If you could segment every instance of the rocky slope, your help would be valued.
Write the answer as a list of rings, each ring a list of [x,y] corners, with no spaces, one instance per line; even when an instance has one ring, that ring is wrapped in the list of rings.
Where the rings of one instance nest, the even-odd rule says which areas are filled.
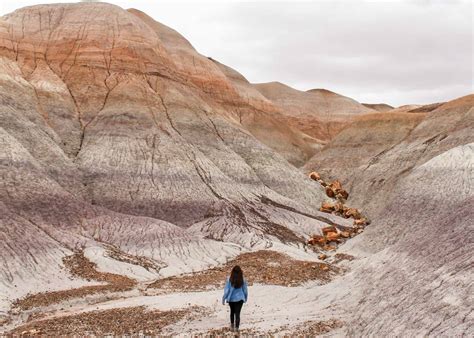
[[[139,11],[122,9],[105,3],[82,3],[33,6],[21,9],[0,18],[0,332],[59,335],[72,332],[84,334],[139,333],[184,335],[225,333],[227,309],[218,306],[223,278],[234,262],[247,268],[252,300],[244,309],[250,314],[242,329],[255,334],[297,333],[355,335],[473,335],[472,294],[473,126],[474,95],[420,110],[377,113],[352,100],[324,90],[299,92],[282,85],[252,85],[237,71],[199,54],[183,36]],[[329,199],[322,185],[307,176],[310,169],[320,172],[325,180],[340,178],[350,195],[346,205],[359,207],[372,218],[372,224],[355,238],[337,238],[326,249],[307,245],[307,239],[331,225],[337,234],[353,233],[353,220],[320,211],[321,204]],[[331,139],[300,171],[297,167]]]

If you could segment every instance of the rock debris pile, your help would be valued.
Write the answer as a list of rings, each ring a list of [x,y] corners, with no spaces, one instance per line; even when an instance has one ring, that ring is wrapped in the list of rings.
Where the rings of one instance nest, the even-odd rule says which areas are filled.
[[[256,283],[270,285],[278,285],[292,287],[300,285],[311,280],[316,280],[324,284],[328,282],[336,275],[340,272],[338,267],[330,264],[297,260],[278,252],[266,250],[260,250],[260,251],[245,253],[230,261],[224,265],[200,272],[160,279],[148,286],[151,288],[192,291],[221,288],[229,272],[234,265],[245,266],[245,273],[250,285]]]
[[[266,331],[251,329],[243,329],[237,334],[227,327],[224,327],[217,329],[210,330],[204,333],[193,335],[193,337],[236,337],[240,336],[249,337],[274,337],[276,336],[284,338],[299,337],[311,337],[326,334],[338,328],[342,327],[344,323],[342,321],[335,319],[331,319],[323,321],[307,321],[295,326],[291,326],[287,324],[284,325],[275,330]]]
[[[325,251],[334,250],[338,244],[342,242],[346,239],[354,236],[362,232],[366,225],[370,224],[370,221],[357,209],[346,206],[345,203],[349,195],[347,191],[342,186],[341,182],[337,180],[330,183],[328,183],[322,179],[320,174],[314,171],[309,174],[310,178],[316,181],[325,187],[327,196],[336,200],[334,201],[324,201],[321,205],[320,211],[333,214],[341,217],[353,219],[353,227],[345,227],[338,225],[331,225],[322,229],[322,235],[312,235],[308,242],[309,245],[318,246]]]
[[[142,267],[149,271],[154,271],[159,272],[161,268],[165,266],[164,264],[160,265],[155,261],[149,258],[142,256],[131,255],[124,252],[111,245],[108,244],[106,254],[113,259],[130,264],[137,265]]]
[[[30,294],[23,298],[16,300],[13,304],[13,309],[25,310],[37,307],[58,303],[65,300],[82,297],[87,295],[108,292],[121,292],[130,290],[136,285],[136,281],[125,276],[109,273],[100,272],[96,270],[96,264],[87,259],[82,251],[76,251],[73,255],[64,257],[63,262],[65,266],[73,276],[85,279],[88,281],[104,282],[108,284],[87,286],[68,290]]]
[[[331,319],[326,321],[309,321],[301,324],[292,329],[290,334],[284,334],[283,337],[288,338],[297,336],[298,337],[312,337],[326,334],[331,331],[335,329],[339,328],[343,326],[343,322],[339,320],[335,319]]]
[[[136,336],[141,335],[154,335],[161,334],[164,327],[181,320],[193,313],[194,315],[201,314],[203,310],[196,306],[188,308],[184,310],[162,311],[156,310],[147,310],[144,306],[135,307],[88,312],[75,315],[65,316],[57,318],[47,319],[22,325],[9,333],[15,336],[50,336],[77,335],[78,331],[81,335],[90,336],[100,336],[109,335],[111,336],[124,335]]]

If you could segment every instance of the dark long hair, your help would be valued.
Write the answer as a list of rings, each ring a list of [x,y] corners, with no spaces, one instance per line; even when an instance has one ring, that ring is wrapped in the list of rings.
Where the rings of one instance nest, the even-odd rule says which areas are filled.
[[[234,266],[231,272],[230,279],[230,281],[231,285],[235,288],[241,288],[244,282],[243,276],[243,272],[239,265],[235,265],[237,266]]]

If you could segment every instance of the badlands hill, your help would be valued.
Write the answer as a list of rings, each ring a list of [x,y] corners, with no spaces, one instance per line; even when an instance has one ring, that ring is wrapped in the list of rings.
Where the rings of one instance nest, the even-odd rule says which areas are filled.
[[[256,334],[425,335],[473,335],[472,291],[473,129],[473,96],[464,97],[420,113],[378,113],[354,101],[325,90],[299,92],[283,86],[252,85],[238,72],[198,53],[184,37],[138,10],[127,10],[105,3],[78,3],[26,7],[0,18],[0,333],[61,335],[74,334],[225,334],[227,325],[226,307],[219,306],[223,281],[233,263],[242,265],[251,284],[251,300],[244,308],[243,332]],[[346,202],[327,197],[326,184],[337,177],[350,194]],[[314,169],[323,176],[319,182],[307,177]],[[339,211],[323,212],[328,205]],[[367,215],[373,222],[365,229]],[[364,215],[350,208],[357,205]]]
[[[3,310],[13,301],[30,293],[76,287],[89,284],[80,278],[75,280],[64,266],[64,258],[77,250],[92,248],[97,252],[114,250],[115,256],[129,262],[147,261],[153,268],[129,267],[150,279],[197,270],[222,263],[244,250],[290,245],[296,248],[304,246],[308,237],[330,223],[350,225],[348,220],[321,213],[318,209],[325,198],[324,190],[264,142],[264,129],[269,129],[280,150],[288,139],[286,151],[293,154],[299,152],[292,142],[300,137],[271,119],[272,104],[262,97],[250,102],[213,61],[198,54],[184,38],[140,12],[102,3],[84,3],[67,5],[47,5],[24,8],[1,18],[1,101],[2,241],[1,298]],[[112,273],[117,265],[113,261],[98,267]]]
[[[279,118],[282,123],[293,127],[299,130],[323,144],[329,141],[351,122],[354,117],[361,114],[375,111],[366,107],[354,100],[349,98],[324,89],[313,89],[306,92],[297,90],[278,82],[272,82],[270,83],[263,83],[254,85],[264,96],[279,106],[283,116]]]
[[[345,248],[350,252],[356,252],[369,258],[366,263],[370,264],[355,270],[354,278],[359,281],[363,301],[355,308],[358,327],[353,332],[363,331],[367,333],[382,332],[403,335],[414,335],[422,331],[426,335],[470,335],[474,318],[472,312],[474,285],[471,280],[474,276],[472,251],[474,247],[473,229],[474,185],[474,95],[470,95],[443,104],[425,116],[409,113],[385,113],[383,123],[377,123],[381,116],[368,116],[358,121],[338,135],[335,140],[312,159],[307,168],[325,168],[324,176],[338,175],[349,189],[349,202],[355,206],[362,206],[373,222],[364,234],[349,242]]]

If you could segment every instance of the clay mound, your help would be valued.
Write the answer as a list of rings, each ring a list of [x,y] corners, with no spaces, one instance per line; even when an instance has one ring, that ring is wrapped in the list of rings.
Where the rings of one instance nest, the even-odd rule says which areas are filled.
[[[371,104],[367,103],[363,103],[361,104],[368,108],[373,109],[380,112],[386,112],[391,110],[395,108],[394,107],[384,103]]]
[[[237,71],[215,60],[210,59],[216,64],[232,83],[242,97],[245,97],[248,103],[257,108],[257,112],[239,115],[239,122],[257,138],[263,143],[267,145],[281,154],[291,163],[298,167],[302,166],[315,152],[319,147],[321,142],[287,125],[280,122],[285,119],[279,107],[265,97]]]
[[[353,307],[348,308],[349,313],[357,313],[356,318],[350,319],[347,332],[357,332],[363,335],[376,332],[382,335],[389,335],[395,332],[431,335],[460,335],[472,333],[472,323],[467,323],[465,315],[470,311],[472,285],[462,282],[473,278],[471,267],[474,263],[472,253],[472,231],[465,231],[472,228],[472,212],[474,205],[474,178],[472,169],[474,156],[474,94],[448,102],[429,113],[389,113],[363,116],[340,134],[317,156],[312,159],[310,167],[319,171],[324,178],[323,172],[340,174],[349,190],[349,203],[359,207],[363,206],[373,221],[369,228],[361,235],[341,247],[346,253],[362,256],[370,265],[354,264],[353,278],[346,282],[352,287],[359,288],[361,297],[353,299]],[[447,298],[452,297],[452,302],[446,303]],[[342,297],[340,301],[345,306],[346,302]],[[388,304],[400,304],[396,306],[385,306]],[[408,310],[399,311],[400,307]]]
[[[404,113],[402,112],[419,113],[427,113],[433,111],[445,103],[436,103],[424,105],[405,105],[395,108],[387,104],[371,104],[363,103],[363,105],[367,107],[375,110],[381,112]]]
[[[276,151],[291,163],[297,166],[301,166],[314,154],[313,141],[300,132],[284,126],[275,118],[278,108],[255,89],[241,74],[229,67],[213,59],[199,54],[189,42],[176,31],[154,20],[144,13],[135,9],[129,9],[128,12],[143,20],[157,35],[172,58],[181,76],[187,84],[192,83],[220,104],[220,109],[225,109],[222,113],[238,123],[261,142]]]
[[[436,109],[444,104],[445,103],[432,103],[434,104],[420,105],[405,105],[389,110],[389,112],[396,113],[402,113],[406,112],[413,113],[428,113]]]
[[[371,114],[362,116],[352,125],[346,129],[318,154],[311,159],[305,167],[309,172],[314,170],[332,177],[340,178],[348,188],[350,194],[355,194],[353,201],[356,205],[374,209],[373,217],[379,211],[383,210],[382,201],[387,201],[386,197],[375,198],[380,194],[384,194],[398,179],[416,166],[451,148],[471,142],[472,117],[473,95],[469,95],[441,105],[436,109],[428,113],[392,112],[381,114]]]
[[[355,172],[364,168],[370,160],[401,141],[425,118],[426,114],[396,113],[388,112],[383,114],[376,113],[360,115],[354,119],[354,122],[342,131],[327,145],[313,156],[307,163],[304,168],[308,171],[317,170],[328,180],[341,179],[344,185],[351,187],[352,183],[351,175]]]
[[[329,96],[336,97],[341,95],[331,91],[326,89],[320,88],[314,88],[316,89],[312,89],[305,91],[309,93],[313,93],[320,94],[325,96]]]
[[[349,124],[354,116],[365,113],[373,112],[373,110],[366,107],[354,100],[325,89],[314,89],[306,92],[297,90],[278,82],[255,84],[253,85],[267,98],[279,106],[281,114],[280,120],[284,123],[293,127],[301,131],[314,139],[319,140],[320,144],[324,144],[340,132],[343,128]]]
[[[409,112],[420,108],[424,106],[422,105],[411,104],[409,105],[403,105],[399,107],[395,108],[389,112],[398,113]]]
[[[463,109],[468,110],[474,106],[474,94],[470,94],[472,95],[467,95],[445,103],[444,103],[440,105],[438,110],[443,111],[441,110],[458,109]]]
[[[360,286],[366,296],[362,305],[357,307],[358,316],[354,324],[365,322],[356,329],[363,334],[375,331],[385,335],[391,332],[417,332],[435,336],[442,335],[472,335],[472,320],[466,320],[466,314],[471,312],[473,287],[471,283],[462,282],[474,278],[472,268],[474,261],[472,254],[472,244],[474,240],[472,233],[472,212],[474,205],[473,175],[474,143],[451,148],[411,170],[400,178],[393,189],[391,198],[385,207],[383,215],[362,235],[350,244],[358,252],[363,250],[378,257],[374,266],[362,268],[355,273],[356,282],[352,286]],[[381,296],[392,304],[398,304],[406,309],[415,309],[417,318],[423,319],[423,323],[418,323],[411,311],[399,311],[394,307],[387,307],[380,304]],[[444,301],[448,298],[453,299],[449,304]],[[380,313],[375,321],[373,313]],[[380,321],[384,323],[382,328]]]
[[[444,104],[444,102],[442,103],[435,103],[421,106],[421,107],[410,110],[408,111],[411,113],[427,113],[432,111],[436,109]]]

